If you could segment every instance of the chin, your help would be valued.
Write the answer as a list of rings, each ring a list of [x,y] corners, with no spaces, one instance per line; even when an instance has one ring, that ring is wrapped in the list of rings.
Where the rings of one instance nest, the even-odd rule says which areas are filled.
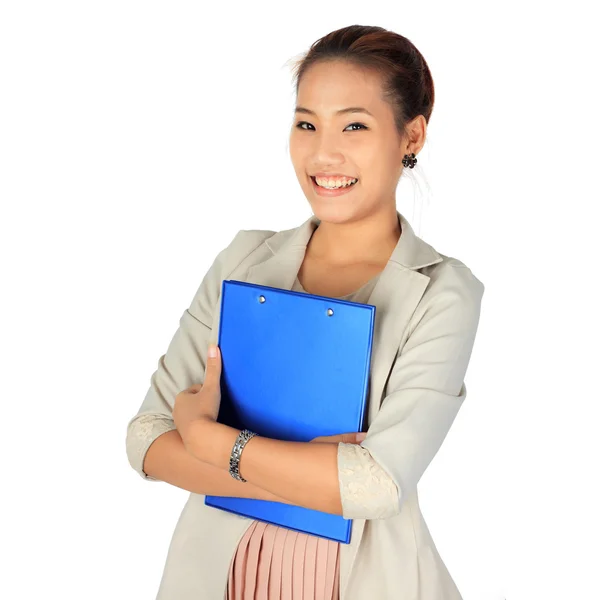
[[[331,197],[321,196],[315,191],[311,180],[307,187],[303,186],[305,195],[315,216],[323,222],[336,223],[340,224],[350,222],[357,221],[364,217],[369,212],[369,208],[363,205],[361,201],[361,190],[353,190],[349,193]]]
[[[340,203],[336,204],[332,203],[314,201],[310,203],[312,211],[316,217],[322,221],[333,223],[342,223],[354,220],[359,213],[354,205]]]

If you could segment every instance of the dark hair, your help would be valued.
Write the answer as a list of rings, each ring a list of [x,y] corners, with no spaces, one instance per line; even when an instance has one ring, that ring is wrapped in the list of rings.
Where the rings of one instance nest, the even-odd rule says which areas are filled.
[[[394,112],[396,128],[402,138],[406,132],[406,124],[418,115],[423,115],[428,124],[434,106],[434,84],[429,68],[423,56],[410,40],[403,36],[380,27],[372,26],[351,25],[334,31],[315,41],[300,60],[296,61],[292,69],[294,76],[296,97],[302,77],[309,67],[318,62],[334,60],[342,60],[357,66],[373,70],[382,76],[384,99],[389,102]]]

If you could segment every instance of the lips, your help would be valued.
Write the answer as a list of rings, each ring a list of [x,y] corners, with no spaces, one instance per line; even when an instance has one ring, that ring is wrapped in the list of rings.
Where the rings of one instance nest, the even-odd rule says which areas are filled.
[[[358,182],[350,185],[338,188],[332,188],[330,189],[319,186],[316,182],[315,177],[310,177],[312,187],[316,194],[321,197],[326,198],[333,198],[351,193],[354,188]]]

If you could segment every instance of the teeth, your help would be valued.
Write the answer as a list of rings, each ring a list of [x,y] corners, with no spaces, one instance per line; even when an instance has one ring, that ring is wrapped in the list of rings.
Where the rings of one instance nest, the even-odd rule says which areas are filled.
[[[315,178],[316,183],[321,187],[328,189],[337,189],[343,187],[347,187],[359,181],[356,178],[347,180],[337,180],[330,178]]]

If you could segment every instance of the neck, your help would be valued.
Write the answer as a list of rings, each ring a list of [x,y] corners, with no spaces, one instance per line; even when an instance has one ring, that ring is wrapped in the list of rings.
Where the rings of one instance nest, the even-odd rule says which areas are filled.
[[[307,253],[313,259],[336,265],[348,265],[358,263],[386,263],[397,244],[401,234],[401,230],[395,207],[392,211],[388,211],[369,216],[358,221],[343,223],[334,223],[322,220],[313,234],[307,248]]]

